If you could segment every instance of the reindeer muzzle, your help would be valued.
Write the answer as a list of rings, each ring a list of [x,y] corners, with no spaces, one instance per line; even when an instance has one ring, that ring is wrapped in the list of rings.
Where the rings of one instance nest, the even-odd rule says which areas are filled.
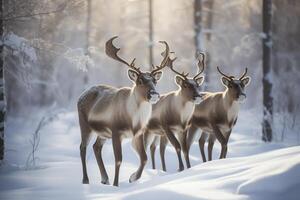
[[[160,98],[159,92],[158,94],[156,91],[152,90],[151,89],[148,93],[147,97],[149,102],[153,104],[157,103]]]
[[[202,100],[202,98],[200,94],[195,94],[197,95],[194,95],[193,99],[195,104],[200,104],[200,103]]]
[[[238,101],[242,103],[243,102],[244,102],[246,98],[246,94],[245,93],[241,93],[238,97]]]

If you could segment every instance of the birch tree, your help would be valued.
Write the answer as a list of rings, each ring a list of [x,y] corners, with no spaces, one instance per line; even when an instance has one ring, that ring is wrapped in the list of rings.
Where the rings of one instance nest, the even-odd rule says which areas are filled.
[[[86,27],[86,55],[89,56],[90,56],[90,50],[89,52],[90,44],[90,38],[91,26],[91,22],[92,6],[92,0],[87,0],[87,10]],[[86,86],[88,82],[88,78],[87,71],[84,76],[84,85]],[[88,71],[88,66],[86,66],[86,67]]]
[[[5,100],[4,73],[4,57],[3,53],[4,49],[4,45],[2,41],[0,44],[0,161],[2,161],[4,157],[4,132],[5,112]],[[0,0],[0,36],[2,40],[4,32],[3,13],[3,0]]]
[[[194,21],[195,39],[195,44],[196,52],[199,52],[203,50],[203,46],[202,27],[202,0],[195,0],[194,3]]]
[[[263,60],[263,66],[262,64],[263,70],[263,108],[264,108],[263,112],[264,116],[263,121],[263,130],[262,140],[268,142],[272,141],[272,130],[273,108],[272,86],[271,73],[271,64],[272,42],[271,34],[272,6],[272,0],[263,0],[262,10],[263,16],[262,15],[263,19],[262,18],[263,24]]]
[[[152,7],[153,9],[153,4],[152,0],[149,0],[149,63],[150,69],[151,71],[151,67],[153,63],[153,11]]]

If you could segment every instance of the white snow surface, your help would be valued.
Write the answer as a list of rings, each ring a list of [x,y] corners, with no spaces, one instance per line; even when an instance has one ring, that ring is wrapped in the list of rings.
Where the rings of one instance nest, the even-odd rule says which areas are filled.
[[[88,148],[87,163],[90,185],[81,184],[82,174],[81,163],[79,153],[80,135],[76,112],[60,114],[56,120],[49,124],[41,130],[41,141],[36,154],[38,158],[37,165],[29,169],[23,166],[31,149],[29,141],[38,123],[37,116],[34,121],[31,117],[15,119],[9,118],[6,131],[6,160],[0,168],[0,199],[7,200],[32,199],[124,199],[132,200],[137,199],[149,200],[158,199],[262,199],[284,199],[295,200],[300,198],[300,147],[292,144],[274,142],[267,144],[260,141],[260,120],[253,111],[241,112],[237,125],[230,138],[228,154],[228,159],[217,160],[220,150],[220,145],[216,142],[214,149],[214,161],[202,163],[197,142],[192,146],[190,155],[192,168],[177,173],[178,162],[175,152],[171,146],[167,146],[166,158],[167,172],[160,171],[159,148],[156,153],[156,163],[158,170],[152,170],[150,157],[148,149],[148,161],[141,179],[134,183],[128,183],[129,176],[137,169],[139,161],[131,145],[130,140],[123,140],[123,160],[120,172],[120,186],[102,185],[100,181],[100,175],[92,149],[93,139]],[[114,172],[114,160],[111,142],[107,141],[103,149],[103,156],[111,183],[113,182]]]

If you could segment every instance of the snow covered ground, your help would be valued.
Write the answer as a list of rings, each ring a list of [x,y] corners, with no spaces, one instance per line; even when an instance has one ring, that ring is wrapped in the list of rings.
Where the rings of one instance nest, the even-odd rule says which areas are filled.
[[[191,148],[191,163],[193,167],[180,173],[176,172],[178,165],[176,156],[172,147],[168,146],[166,154],[167,173],[157,170],[151,170],[150,159],[140,181],[133,183],[128,183],[129,176],[136,170],[139,162],[129,140],[123,141],[123,161],[120,172],[120,188],[101,184],[99,171],[90,145],[88,149],[87,162],[90,185],[81,185],[82,174],[79,153],[80,136],[76,113],[65,113],[60,115],[40,131],[40,143],[36,153],[36,166],[27,168],[25,165],[31,146],[29,141],[38,123],[37,118],[29,117],[25,119],[9,119],[7,124],[6,141],[6,161],[0,169],[0,199],[6,200],[31,199],[141,199],[145,200],[150,199],[262,199],[300,199],[300,146],[295,146],[295,142],[284,143],[274,142],[268,145],[260,141],[260,117],[255,116],[254,111],[241,112],[237,125],[232,134],[229,145],[228,158],[223,160],[216,160],[220,151],[220,146],[216,143],[214,150],[214,162],[201,163],[199,148],[196,142]],[[111,142],[107,142],[103,150],[104,157],[111,183],[114,175],[114,161]],[[159,156],[157,151],[156,158],[156,164],[160,168]]]

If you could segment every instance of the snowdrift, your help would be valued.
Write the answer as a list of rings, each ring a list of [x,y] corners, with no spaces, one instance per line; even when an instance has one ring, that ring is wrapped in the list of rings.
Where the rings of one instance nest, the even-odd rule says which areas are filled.
[[[21,120],[14,120],[8,123],[10,127],[7,134],[7,163],[0,168],[0,199],[10,200],[27,199],[129,199],[141,199],[145,200],[162,199],[272,199],[299,199],[300,193],[300,146],[290,147],[286,144],[278,143],[265,144],[249,130],[255,132],[248,124],[244,126],[237,126],[230,139],[228,157],[227,159],[217,160],[221,147],[216,143],[214,150],[213,161],[205,163],[201,162],[199,149],[196,143],[191,147],[191,163],[193,167],[182,172],[177,172],[178,163],[176,155],[172,147],[167,147],[166,160],[168,172],[160,171],[159,153],[157,151],[156,158],[157,170],[152,170],[149,159],[141,179],[134,183],[128,183],[129,176],[137,169],[139,161],[132,148],[129,140],[123,141],[123,161],[120,172],[120,187],[114,187],[110,185],[101,185],[100,180],[100,174],[90,145],[88,149],[87,162],[90,185],[81,185],[82,174],[79,153],[80,136],[76,113],[67,113],[59,116],[57,120],[45,127],[41,133],[41,140],[37,153],[38,165],[27,170],[23,165],[30,150],[28,139],[30,139],[33,127],[31,121],[28,126]],[[114,175],[114,162],[111,142],[106,143],[103,150],[104,159],[111,183]]]

